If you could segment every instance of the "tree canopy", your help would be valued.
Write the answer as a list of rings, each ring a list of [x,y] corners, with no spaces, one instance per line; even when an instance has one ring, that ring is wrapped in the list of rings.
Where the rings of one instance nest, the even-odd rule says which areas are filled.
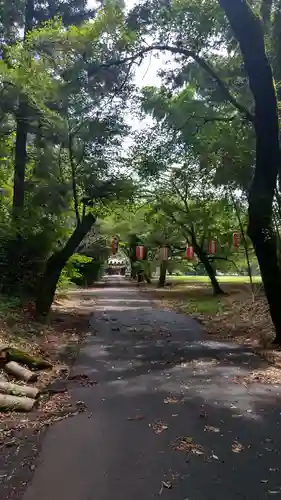
[[[134,267],[136,263],[136,244],[145,244],[145,265],[148,278],[157,263],[161,266],[161,284],[165,283],[165,273],[176,264],[196,272],[197,268],[209,275],[215,293],[222,293],[215,274],[220,269],[250,270],[258,262],[276,333],[277,342],[281,343],[281,314],[277,298],[281,290],[280,235],[281,202],[279,185],[280,157],[279,135],[281,54],[280,30],[281,22],[281,0],[208,0],[202,4],[199,0],[149,0],[136,3],[133,8],[123,2],[102,2],[90,10],[85,0],[55,1],[17,0],[3,3],[0,9],[1,50],[0,73],[0,228],[1,288],[3,293],[35,296],[38,316],[48,314],[61,273],[76,252],[106,261],[112,236],[118,234],[121,247]],[[158,59],[160,85],[141,87],[135,76],[137,67]],[[184,257],[187,244],[195,250],[195,260],[189,263]],[[164,265],[160,257],[161,245],[169,249],[169,262]],[[239,252],[233,243],[233,235],[237,231],[242,238]],[[144,117],[146,125],[131,128],[132,116],[136,123]],[[209,241],[216,241],[216,253],[209,251]]]

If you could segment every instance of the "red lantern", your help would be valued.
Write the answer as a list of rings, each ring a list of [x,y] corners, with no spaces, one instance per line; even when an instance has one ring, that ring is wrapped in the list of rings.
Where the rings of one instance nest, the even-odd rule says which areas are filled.
[[[138,260],[143,260],[144,258],[145,251],[145,247],[142,245],[138,245],[136,248],[136,256]]]
[[[190,260],[192,260],[194,257],[194,248],[191,246],[187,245],[186,248],[186,258]]]
[[[116,254],[118,250],[118,246],[119,242],[117,237],[116,237],[112,239],[111,245],[112,255],[115,255]]]
[[[168,259],[168,247],[165,246],[160,248],[160,260],[163,261],[167,261]]]
[[[233,244],[235,248],[238,248],[240,244],[241,238],[241,233],[238,232],[234,232],[233,235]]]
[[[214,255],[216,252],[216,241],[214,240],[210,240],[209,243],[209,254]]]

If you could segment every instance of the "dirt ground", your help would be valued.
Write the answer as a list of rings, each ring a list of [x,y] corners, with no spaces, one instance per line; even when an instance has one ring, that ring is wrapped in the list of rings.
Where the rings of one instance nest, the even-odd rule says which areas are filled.
[[[141,289],[165,307],[190,315],[196,319],[202,324],[209,335],[216,340],[233,341],[237,343],[252,347],[254,351],[267,360],[271,366],[265,371],[252,375],[258,377],[269,383],[281,382],[281,350],[271,344],[274,335],[274,331],[268,309],[268,305],[260,284],[254,284],[253,291],[249,284],[225,283],[221,286],[225,292],[225,296],[215,297],[210,286],[202,283],[168,283],[164,289],[160,289],[155,286],[146,286]]]
[[[15,499],[20,498],[32,474],[34,461],[40,449],[42,439],[46,430],[52,423],[75,415],[83,410],[83,405],[79,402],[73,406],[67,388],[67,380],[71,367],[77,356],[81,342],[89,332],[89,318],[94,306],[94,297],[89,295],[87,289],[72,292],[66,297],[59,297],[55,302],[51,316],[45,325],[34,321],[32,307],[28,306],[24,310],[12,309],[0,317],[0,345],[8,344],[22,349],[33,355],[41,357],[52,362],[54,369],[40,373],[36,386],[40,388],[41,394],[33,410],[29,413],[9,412],[0,412],[0,499]]]

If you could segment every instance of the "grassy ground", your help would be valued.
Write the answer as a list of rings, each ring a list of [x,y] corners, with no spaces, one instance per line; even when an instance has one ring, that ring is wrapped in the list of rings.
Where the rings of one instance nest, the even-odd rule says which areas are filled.
[[[253,291],[249,284],[237,281],[235,276],[227,282],[224,281],[222,287],[226,294],[225,296],[214,296],[210,284],[203,282],[189,282],[179,280],[177,281],[170,280],[165,289],[159,289],[154,286],[146,288],[147,293],[158,299],[165,305],[184,313],[192,315],[202,323],[203,323],[208,333],[224,338],[235,339],[239,342],[265,346],[270,343],[273,335],[273,330],[270,318],[268,312],[268,306],[261,288],[260,283],[255,283]]]
[[[268,305],[259,283],[255,283],[253,291],[251,286],[231,277],[230,281],[223,283],[222,287],[227,295],[218,297],[213,296],[211,286],[207,283],[199,282],[173,281],[169,280],[170,284],[163,289],[159,289],[154,285],[145,288],[145,292],[155,299],[161,302],[164,307],[173,309],[185,314],[191,315],[200,322],[213,340],[232,341],[252,347],[258,353],[270,363],[267,369],[253,372],[250,378],[254,381],[275,384],[281,384],[281,350],[272,347],[271,342],[274,336],[274,332],[268,310]]]
[[[179,282],[200,283],[209,283],[210,281],[208,277],[209,276],[168,276],[168,281],[171,282]],[[217,278],[220,283],[232,284],[234,283],[249,284],[250,280],[248,276],[218,276]],[[252,279],[253,283],[261,283],[261,277],[259,276],[254,276]]]

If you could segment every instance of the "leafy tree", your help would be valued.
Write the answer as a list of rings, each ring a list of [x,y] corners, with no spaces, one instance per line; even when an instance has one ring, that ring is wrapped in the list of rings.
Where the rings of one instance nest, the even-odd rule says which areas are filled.
[[[66,29],[58,20],[34,29],[26,35],[24,41],[6,49],[6,59],[12,61],[12,66],[3,60],[3,88],[6,92],[7,80],[14,90],[28,100],[28,133],[25,144],[27,153],[24,169],[24,188],[25,205],[14,220],[8,239],[3,235],[3,251],[13,263],[20,263],[11,283],[31,281],[28,265],[36,283],[43,270],[37,300],[37,311],[40,315],[48,313],[61,271],[106,205],[117,199],[129,198],[133,191],[133,184],[120,169],[122,165],[121,142],[128,129],[124,122],[123,105],[132,89],[127,70],[120,66],[114,70],[102,68],[103,60],[115,52],[122,35],[122,17],[115,8],[100,10],[94,22],[85,24],[79,28],[71,26]],[[98,62],[95,76],[89,79],[86,72],[84,58]],[[16,122],[12,123],[9,138],[14,134],[18,137]],[[5,180],[11,183],[11,163]],[[4,141],[4,153],[11,142]],[[8,110],[4,118],[11,116]],[[33,266],[36,259],[38,266]]]
[[[276,341],[281,344],[281,315],[277,297],[281,290],[281,270],[279,266],[277,240],[272,227],[272,216],[278,176],[280,151],[279,140],[278,104],[273,71],[277,76],[280,65],[280,45],[276,28],[280,23],[280,2],[261,2],[253,0],[250,5],[246,0],[209,0],[203,4],[195,0],[188,0],[184,2],[180,0],[173,3],[156,1],[147,2],[134,8],[128,17],[128,24],[139,33],[141,42],[135,58],[153,51],[164,51],[174,54],[178,70],[177,81],[182,83],[182,75],[188,75],[188,82],[194,82],[193,71],[194,63],[203,75],[203,84],[197,71],[195,77],[197,94],[209,101],[215,111],[227,108],[240,116],[254,132],[256,140],[256,150],[253,177],[249,191],[249,222],[248,233],[252,240],[259,263],[272,318],[276,331]],[[151,45],[141,44],[149,33]],[[274,61],[272,70],[270,61]],[[211,89],[206,84],[209,80]],[[168,74],[164,70],[163,77]]]

